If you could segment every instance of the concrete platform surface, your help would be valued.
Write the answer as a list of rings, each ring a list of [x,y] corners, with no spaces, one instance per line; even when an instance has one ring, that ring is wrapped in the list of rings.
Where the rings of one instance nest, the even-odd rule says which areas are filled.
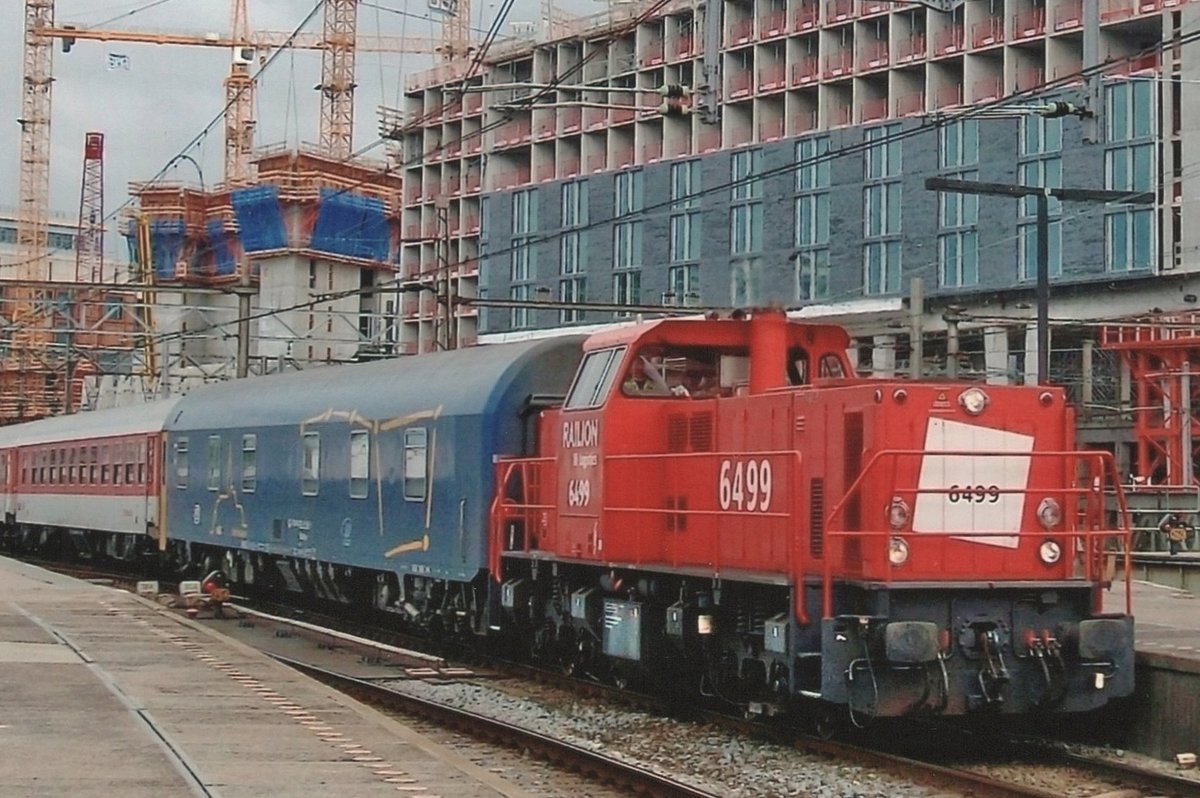
[[[528,794],[450,749],[274,661],[259,652],[128,593],[80,582],[0,557],[0,791],[3,795],[141,798],[188,795],[259,798],[330,794],[342,796],[402,795],[414,798],[527,798]]]

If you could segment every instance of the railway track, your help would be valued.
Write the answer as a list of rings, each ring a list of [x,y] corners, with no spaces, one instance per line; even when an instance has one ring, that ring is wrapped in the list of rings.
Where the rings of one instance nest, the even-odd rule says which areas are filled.
[[[796,749],[804,753],[879,771],[945,792],[992,798],[1061,798],[1065,795],[1188,796],[1200,794],[1200,780],[1107,760],[1100,760],[1029,743],[1013,743],[1012,760],[999,768],[972,762],[950,764],[921,755],[915,756],[815,737],[707,711],[693,713],[693,718],[739,735]],[[358,678],[294,658],[267,652],[281,661],[373,706],[415,717],[487,742],[527,751],[553,764],[639,796],[716,796],[724,793],[708,791],[680,779],[688,773],[667,775],[630,761],[615,758],[513,723],[389,688],[376,679]],[[248,617],[293,628],[296,635],[313,638],[319,646],[348,648],[359,653],[360,660],[385,663],[441,681],[451,678],[482,683],[495,682],[498,674],[517,680],[533,680],[608,704],[621,704],[664,714],[672,709],[659,699],[503,660],[489,660],[490,674],[450,664],[443,649],[432,654],[414,649],[421,641],[383,629],[355,624],[352,633],[345,632],[346,621],[305,611],[303,620],[285,617],[286,608],[276,607],[272,614],[241,605],[231,608]],[[132,590],[137,580],[127,574],[108,572],[90,565],[54,568],[73,577]],[[1099,793],[1068,789],[1069,783],[1101,785]]]

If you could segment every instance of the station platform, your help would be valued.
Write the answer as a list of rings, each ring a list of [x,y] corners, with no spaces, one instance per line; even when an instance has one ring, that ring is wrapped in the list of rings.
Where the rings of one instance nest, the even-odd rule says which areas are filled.
[[[414,798],[527,798],[529,793],[405,726],[290,669],[251,648],[132,594],[82,582],[0,557],[0,727],[0,782],[6,795],[144,798],[187,794],[223,798],[299,797],[325,793],[357,796],[402,795]]]

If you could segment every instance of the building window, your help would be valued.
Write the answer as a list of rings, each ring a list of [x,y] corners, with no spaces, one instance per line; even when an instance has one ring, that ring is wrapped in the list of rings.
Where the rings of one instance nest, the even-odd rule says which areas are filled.
[[[619,217],[639,213],[643,210],[643,175],[640,169],[618,172],[615,177],[614,188],[614,206],[615,214]]]
[[[731,195],[732,205],[730,211],[730,250],[733,255],[740,255],[762,251],[763,227],[762,180],[760,176],[762,169],[762,152],[759,148],[734,152],[731,159]]]
[[[939,283],[942,287],[959,288],[977,285],[979,280],[978,259],[978,196],[954,192],[939,192],[939,225],[938,248]],[[978,179],[978,172],[970,171],[951,174],[956,179],[974,181]]]
[[[733,206],[730,211],[731,223],[731,253],[735,255],[753,253],[762,251],[763,227],[763,206],[761,202],[750,202]]]
[[[404,437],[404,480],[403,489],[405,499],[411,501],[425,501],[427,493],[427,428],[419,427],[405,430]]]
[[[880,241],[867,244],[864,250],[864,293],[869,294],[879,294],[894,293],[900,291],[901,260],[900,241]]]
[[[697,305],[700,299],[699,282],[699,264],[671,265],[668,270],[668,288],[663,300],[663,305],[690,306]]]
[[[584,242],[587,233],[577,229],[588,224],[586,181],[571,181],[563,184],[561,191],[562,221],[563,232],[559,245],[559,264],[560,278],[558,296],[561,303],[582,303],[584,299],[583,254],[586,250]],[[583,321],[583,311],[564,307],[559,312],[560,323],[567,324]]]
[[[1048,118],[1038,115],[1022,116],[1020,128],[1020,156],[1038,156],[1048,153],[1061,152],[1063,137],[1062,118]]]
[[[671,215],[669,222],[669,259],[673,263],[699,260],[701,223],[699,211]]]
[[[369,432],[365,430],[355,430],[350,432],[349,441],[349,494],[351,498],[366,498],[369,492],[370,458],[370,445]]]
[[[977,165],[979,159],[978,136],[978,120],[957,120],[940,128],[939,137],[939,166],[943,169],[954,169]]]
[[[864,155],[864,174],[866,180],[878,180],[899,177],[902,166],[901,146],[903,141],[898,137],[902,130],[902,125],[894,124],[870,128],[864,131],[864,138],[867,145]]]
[[[1105,154],[1106,189],[1136,192],[1153,191],[1158,182],[1156,158],[1157,111],[1153,83],[1145,80],[1132,79],[1106,87],[1107,134],[1108,144]],[[1157,261],[1156,211],[1154,207],[1109,204],[1106,208],[1105,225],[1106,261],[1109,270],[1116,272],[1151,269]]]
[[[189,480],[189,454],[188,450],[189,442],[187,437],[178,439],[175,443],[175,462],[176,482],[177,488],[186,488]],[[80,464],[94,462],[86,457],[87,450],[83,449],[81,453]],[[81,467],[81,474],[86,470]],[[90,480],[80,480],[86,483]]]
[[[736,307],[756,304],[762,294],[761,287],[761,263],[759,258],[743,258],[734,261],[731,271],[731,304]]]
[[[559,301],[565,304],[580,304],[586,302],[586,278],[582,276],[574,276],[560,280],[559,291]],[[585,311],[567,308],[560,310],[560,320],[563,324],[580,322],[584,320],[583,313]]]
[[[864,192],[863,292],[868,295],[894,293],[900,291],[902,266],[899,236],[901,231],[902,185],[897,179],[901,168],[901,143],[898,136],[902,129],[900,125],[887,125],[868,129],[863,133],[868,146],[864,154],[864,172],[867,183]]]
[[[830,184],[830,161],[828,156],[830,145],[828,136],[818,136],[802,139],[796,143],[796,189],[797,193],[829,188]]]
[[[733,152],[731,159],[731,166],[732,198],[733,202],[761,198],[763,181],[761,177],[763,160],[762,150],[757,148]]]
[[[519,305],[510,308],[510,327],[514,329],[524,329],[531,327],[532,315],[529,305]],[[527,302],[533,299],[533,286],[527,283],[510,285],[509,298],[517,302]]]
[[[1018,250],[1020,279],[1024,281],[1036,281],[1038,269],[1038,256],[1037,197],[1025,197],[1019,200],[1018,221]],[[1021,183],[1028,186],[1062,187],[1062,157],[1052,156],[1024,162],[1018,165]],[[1062,275],[1062,239],[1061,202],[1054,198],[1047,198],[1047,205],[1050,218],[1048,245],[1048,275],[1052,279]]]
[[[636,270],[628,271],[618,271],[613,273],[613,303],[620,305],[640,305],[640,271]],[[617,315],[629,315],[628,311],[620,311]]]
[[[319,488],[320,462],[320,438],[318,432],[303,433],[302,442],[302,461],[301,490],[303,495],[314,496],[318,494]]]
[[[830,279],[829,250],[825,248],[797,252],[795,258],[796,298],[803,301],[810,301],[826,299],[830,296]]]
[[[795,253],[793,257],[796,301],[810,301],[827,298],[829,294],[829,217],[831,177],[828,163],[829,139],[826,135],[803,139],[797,142],[795,154],[797,163],[794,232]]]
[[[512,222],[511,231],[514,236],[527,234],[536,230],[537,208],[537,189],[530,189],[516,192],[512,195]]]
[[[796,201],[796,218],[795,241],[797,248],[808,248],[829,245],[829,193],[816,193],[800,195]]]
[[[700,206],[701,176],[701,159],[693,159],[688,161],[673,164],[671,168],[671,197],[673,210],[682,210],[696,208]]]
[[[257,438],[255,434],[247,434],[242,436],[241,479],[241,488],[244,493],[255,493],[257,480],[256,469],[256,460]]]
[[[672,214],[669,220],[669,260],[673,263],[699,260],[701,223],[700,218],[700,198],[696,196],[701,189],[701,165],[699,159],[671,165],[671,186]]]
[[[576,228],[587,224],[588,214],[587,202],[586,181],[578,180],[564,183],[561,188],[561,226],[565,229]]]

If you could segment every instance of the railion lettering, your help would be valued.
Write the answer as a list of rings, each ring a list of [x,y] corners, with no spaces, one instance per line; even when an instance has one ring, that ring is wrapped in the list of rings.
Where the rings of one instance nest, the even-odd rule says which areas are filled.
[[[582,448],[594,448],[598,446],[599,437],[598,424],[598,419],[586,419],[582,420],[568,420],[563,422],[562,445],[563,449]]]

